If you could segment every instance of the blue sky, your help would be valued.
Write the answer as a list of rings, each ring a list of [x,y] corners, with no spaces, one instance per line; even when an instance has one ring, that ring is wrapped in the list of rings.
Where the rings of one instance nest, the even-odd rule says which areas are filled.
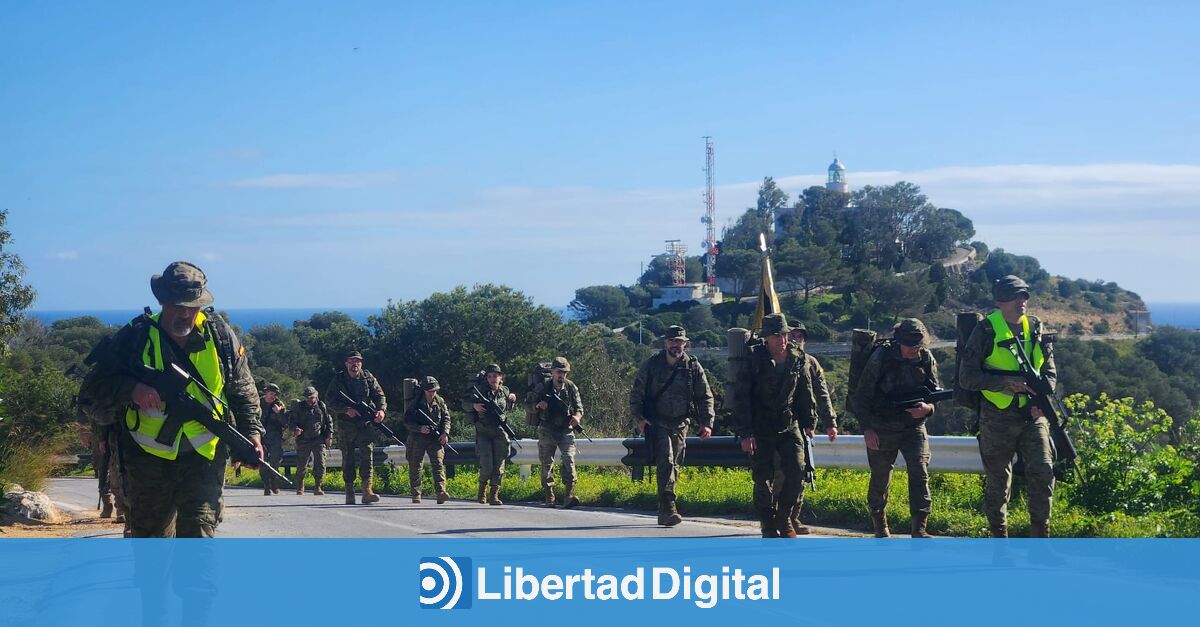
[[[506,282],[548,305],[565,305],[583,285],[633,282],[640,264],[675,237],[697,249],[702,237],[703,135],[715,136],[718,218],[723,223],[751,204],[762,176],[774,176],[791,195],[820,181],[835,150],[847,166],[851,187],[907,180],[920,184],[934,203],[966,212],[989,245],[1036,256],[1055,274],[1117,281],[1152,301],[1200,301],[1200,282],[1181,279],[1180,269],[1200,267],[1200,110],[1196,5],[1190,3],[1018,2],[990,3],[471,3],[208,3],[185,6],[3,2],[0,29],[0,202],[43,309],[128,308],[149,303],[148,277],[174,259],[191,259],[206,269],[219,307],[367,307],[478,282]]]

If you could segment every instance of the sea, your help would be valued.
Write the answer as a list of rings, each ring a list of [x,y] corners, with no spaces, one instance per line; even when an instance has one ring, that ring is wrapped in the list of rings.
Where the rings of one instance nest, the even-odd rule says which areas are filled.
[[[361,324],[366,324],[370,316],[380,314],[384,308],[291,308],[269,309],[230,309],[226,310],[232,323],[244,329],[276,323],[288,328],[292,327],[295,321],[309,319],[313,314],[334,311],[340,311]],[[34,310],[28,314],[46,324],[60,320],[84,316],[94,316],[106,324],[123,325],[141,313],[141,310]],[[565,307],[551,307],[566,320],[571,320],[571,312]]]

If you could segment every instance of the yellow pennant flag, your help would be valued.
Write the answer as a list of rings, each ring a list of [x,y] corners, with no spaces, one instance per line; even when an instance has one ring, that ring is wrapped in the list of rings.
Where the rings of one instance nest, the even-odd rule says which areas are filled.
[[[764,235],[760,233],[759,239],[762,255],[760,281],[760,287],[754,321],[753,331],[761,331],[762,321],[765,315],[781,312],[780,302],[774,286],[770,256],[766,244]]]

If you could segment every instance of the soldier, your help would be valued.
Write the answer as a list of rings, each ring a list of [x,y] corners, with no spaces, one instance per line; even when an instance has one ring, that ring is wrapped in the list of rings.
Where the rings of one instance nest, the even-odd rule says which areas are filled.
[[[503,413],[512,409],[518,399],[503,384],[503,372],[498,364],[490,364],[485,368],[486,386],[469,385],[462,401],[462,407],[476,427],[476,450],[480,460],[478,502],[493,505],[504,505],[499,496],[505,465],[511,444],[510,439],[501,426],[501,421],[506,420]],[[489,401],[500,413],[489,408]]]
[[[266,453],[266,461],[273,467],[278,467],[283,455],[283,431],[288,421],[286,408],[279,396],[281,392],[279,386],[273,383],[268,383],[264,388],[262,395],[262,420],[265,431],[262,442]],[[267,473],[262,473],[264,495],[279,494],[278,484],[279,480]]]
[[[556,501],[552,471],[554,452],[559,450],[562,462],[562,479],[565,490],[562,508],[567,509],[575,507],[579,502],[574,493],[574,486],[576,478],[574,459],[576,451],[574,429],[580,426],[583,415],[583,409],[577,385],[565,378],[571,366],[565,357],[556,357],[551,364],[551,379],[536,385],[525,401],[536,412],[538,423],[538,445],[544,501],[547,506],[553,506]]]
[[[119,417],[122,425],[118,447],[122,454],[129,505],[127,520],[131,537],[213,537],[219,518],[228,451],[223,441],[197,421],[189,420],[177,426],[164,411],[166,407],[157,389],[145,383],[147,368],[161,372],[174,365],[188,372],[220,396],[225,403],[213,411],[213,418],[236,423],[236,428],[254,444],[258,459],[263,459],[259,398],[243,347],[224,319],[200,309],[214,302],[204,274],[197,266],[183,261],[170,263],[161,275],[151,277],[151,289],[163,309],[157,315],[140,317],[121,329],[110,343],[98,349],[98,361],[81,394],[92,399],[106,399],[126,408]],[[202,404],[211,408],[209,399],[192,384],[186,391]],[[173,440],[169,432],[177,427]]]
[[[379,423],[384,420],[387,404],[383,390],[374,376],[363,368],[363,359],[360,351],[352,350],[345,355],[345,369],[336,374],[329,384],[325,397],[329,407],[338,417],[337,433],[339,448],[342,454],[342,469],[345,482],[345,504],[355,504],[354,492],[355,470],[357,466],[362,483],[362,504],[366,505],[380,501],[373,491],[373,447],[374,429],[369,422]],[[361,416],[341,398],[339,391],[357,402],[365,402],[375,407],[374,416]]]
[[[871,474],[868,492],[868,505],[876,538],[890,537],[886,511],[891,474],[898,452],[903,454],[907,468],[911,534],[915,538],[929,538],[926,528],[931,509],[931,498],[928,481],[930,449],[925,423],[935,410],[934,404],[922,402],[906,407],[896,407],[891,400],[896,396],[940,387],[936,361],[925,345],[928,333],[922,322],[916,319],[904,319],[892,329],[895,342],[875,348],[863,368],[853,400],[853,406],[862,426]]]
[[[325,471],[328,447],[332,445],[334,424],[332,415],[325,403],[319,400],[319,396],[315,387],[309,386],[303,390],[303,398],[294,402],[288,416],[288,423],[294,434],[296,442],[297,466],[297,484],[296,494],[303,495],[305,477],[310,456],[312,460],[315,487],[314,495],[325,495],[322,484]]]
[[[423,393],[411,406],[404,418],[404,423],[409,432],[406,444],[406,456],[409,466],[409,475],[413,503],[421,503],[421,469],[422,457],[428,456],[432,468],[433,480],[438,504],[444,504],[449,498],[446,488],[446,475],[444,467],[444,447],[448,444],[451,424],[449,411],[444,399],[437,393],[441,386],[433,376],[426,376],[419,382]],[[430,425],[432,421],[440,435]]]
[[[788,333],[788,340],[799,349],[804,356],[812,384],[816,412],[825,426],[825,431],[830,442],[835,441],[838,435],[837,420],[822,367],[816,358],[804,352],[807,338],[807,327],[802,323],[797,323]],[[812,531],[800,522],[800,517],[803,504],[805,484],[801,480],[798,500],[791,509],[790,516],[793,528],[798,535],[808,535]],[[772,483],[772,495],[777,501],[785,478],[778,460],[776,459],[776,473]],[[809,439],[814,438],[816,421],[814,417],[814,428],[807,429],[805,434]]]
[[[684,328],[676,325],[668,327],[663,336],[663,350],[651,357],[640,366],[630,391],[630,410],[654,455],[658,495],[658,525],[673,526],[683,521],[677,507],[675,487],[685,451],[688,426],[693,419],[699,424],[698,434],[703,440],[711,436],[714,417],[714,399],[703,368],[697,359],[685,352],[688,339]]]
[[[119,429],[116,424],[101,426],[93,424],[91,442],[93,465],[98,481],[98,490],[100,498],[100,518],[112,518],[116,514],[114,522],[125,523],[126,504],[122,483],[117,447]]]
[[[986,476],[984,505],[992,537],[1008,537],[1007,507],[1011,488],[1013,454],[1018,453],[1023,461],[1028,489],[1031,537],[1048,537],[1054,484],[1052,448],[1049,437],[1049,423],[1039,408],[1029,400],[1033,391],[1019,374],[1017,358],[1008,350],[997,345],[1000,341],[1016,338],[1021,342],[1035,369],[1039,370],[1053,386],[1057,380],[1052,345],[1042,341],[1042,324],[1036,317],[1026,315],[1030,286],[1012,274],[996,280],[991,289],[998,308],[977,325],[965,344],[960,362],[959,385],[966,390],[981,392],[979,445]]]
[[[799,498],[803,476],[803,446],[800,429],[810,430],[815,427],[813,384],[805,355],[795,346],[788,343],[787,335],[789,328],[784,314],[778,313],[764,316],[760,333],[763,343],[752,348],[744,375],[739,377],[734,394],[734,413],[742,450],[751,455],[754,505],[759,515],[763,538],[787,537],[792,538],[798,536],[791,521],[791,510]],[[778,507],[773,503],[771,489],[776,473],[776,462],[783,475],[779,488]]]

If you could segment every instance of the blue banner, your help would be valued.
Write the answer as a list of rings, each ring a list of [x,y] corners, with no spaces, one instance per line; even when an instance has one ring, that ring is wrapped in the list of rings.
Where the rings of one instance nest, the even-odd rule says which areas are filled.
[[[407,539],[27,540],[0,540],[0,625],[245,625],[332,626],[352,622],[395,624],[414,619],[435,624],[477,624],[481,621],[566,621],[573,625],[619,625],[613,621],[694,621],[698,625],[788,618],[806,625],[909,624],[937,625],[1088,624],[1190,624],[1195,615],[1187,601],[1199,588],[1200,540],[940,540],[578,539]]]

